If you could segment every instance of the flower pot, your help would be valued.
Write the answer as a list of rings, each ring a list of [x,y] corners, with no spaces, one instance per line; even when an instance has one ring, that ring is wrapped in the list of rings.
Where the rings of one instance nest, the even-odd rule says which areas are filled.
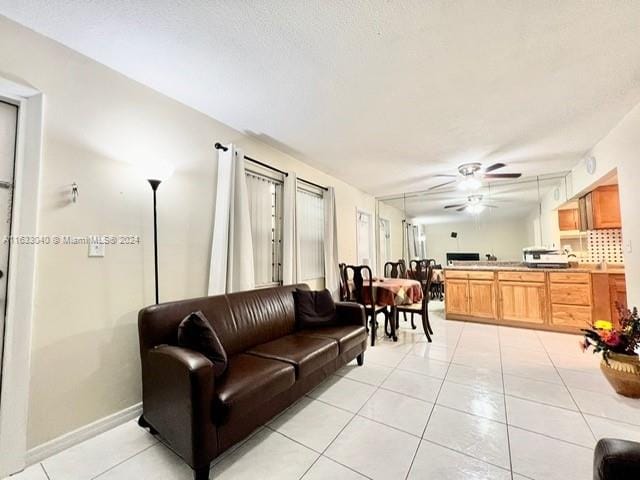
[[[610,353],[608,363],[602,360],[600,366],[603,373],[616,392],[621,395],[632,398],[640,398],[640,357],[637,355],[631,355]]]

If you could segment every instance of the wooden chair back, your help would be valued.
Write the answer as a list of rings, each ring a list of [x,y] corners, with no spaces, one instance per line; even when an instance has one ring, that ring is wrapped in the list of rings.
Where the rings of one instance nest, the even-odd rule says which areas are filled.
[[[339,289],[340,301],[349,301],[349,293],[347,281],[346,276],[346,263],[339,263],[340,290]]]
[[[362,305],[366,308],[374,309],[375,305],[373,303],[373,276],[371,268],[366,265],[347,265],[345,268],[345,283],[347,287],[347,291],[349,298]],[[368,303],[365,296],[365,288],[369,289],[369,296]],[[352,290],[348,280],[351,279],[353,284]]]
[[[406,278],[406,267],[405,262],[401,260],[397,262],[386,262],[384,266],[384,277],[391,278]]]

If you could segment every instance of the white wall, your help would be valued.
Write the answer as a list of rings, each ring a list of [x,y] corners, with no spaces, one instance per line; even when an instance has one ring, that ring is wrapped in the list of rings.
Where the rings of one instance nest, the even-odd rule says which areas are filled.
[[[427,258],[435,258],[438,263],[444,264],[446,260],[446,253],[457,252],[471,252],[480,254],[481,260],[485,260],[484,254],[491,253],[497,256],[499,261],[520,261],[522,257],[522,249],[530,244],[527,234],[527,224],[525,218],[490,221],[485,221],[482,216],[475,218],[469,218],[465,221],[460,222],[429,225],[425,225]],[[451,232],[458,232],[458,238],[454,239],[450,237]]]
[[[206,295],[212,228],[216,158],[213,143],[236,142],[251,156],[315,182],[336,187],[339,259],[350,263],[356,259],[355,216],[357,207],[375,213],[374,198],[285,154],[131,80],[51,40],[0,16],[0,76],[30,85],[44,93],[45,106],[39,235],[77,235],[104,234],[139,235],[142,243],[131,246],[108,246],[105,258],[87,258],[87,246],[43,246],[38,249],[32,348],[32,363],[29,410],[28,445],[32,447],[128,407],[141,400],[137,326],[137,310],[153,302],[153,258],[151,189],[131,165],[139,161],[162,160],[175,164],[176,172],[158,191],[160,267],[160,296],[163,301]],[[80,196],[76,204],[69,203],[71,183],[78,183]]]

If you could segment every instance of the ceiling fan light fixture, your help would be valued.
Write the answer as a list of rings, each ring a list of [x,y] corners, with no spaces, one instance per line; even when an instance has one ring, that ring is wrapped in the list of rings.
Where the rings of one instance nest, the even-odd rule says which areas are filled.
[[[473,176],[469,176],[464,178],[460,181],[458,186],[460,190],[467,191],[475,191],[481,188],[482,182],[477,178]]]
[[[476,204],[472,204],[467,207],[467,211],[472,214],[478,214],[482,213],[485,209],[486,207],[483,205],[478,203]]]

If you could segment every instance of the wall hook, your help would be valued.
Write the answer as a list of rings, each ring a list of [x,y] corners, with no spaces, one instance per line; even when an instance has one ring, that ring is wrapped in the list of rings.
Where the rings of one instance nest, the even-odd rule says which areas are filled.
[[[71,190],[72,202],[75,203],[77,202],[77,198],[79,197],[78,186],[76,182],[73,182],[71,188]]]

